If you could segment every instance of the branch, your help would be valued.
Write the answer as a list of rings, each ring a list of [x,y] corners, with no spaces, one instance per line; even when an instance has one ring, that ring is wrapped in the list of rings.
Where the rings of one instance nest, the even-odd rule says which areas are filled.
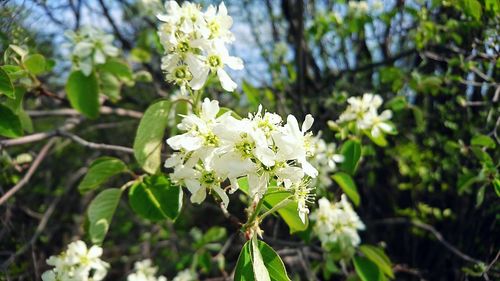
[[[30,167],[28,171],[20,181],[12,188],[3,195],[0,199],[0,206],[4,203],[18,191],[25,185],[29,182],[30,179],[37,169],[47,154],[49,150],[55,142],[55,138],[53,138],[48,142],[46,143],[37,156]]]
[[[132,148],[121,146],[115,145],[105,144],[90,142],[74,134],[65,131],[61,131],[60,130],[59,135],[66,137],[79,144],[85,147],[86,147],[98,150],[107,150],[124,152],[126,153],[133,154],[134,152]]]
[[[81,114],[77,111],[73,109],[67,109],[45,110],[39,110],[25,111],[32,117],[55,116],[80,116]],[[114,114],[119,116],[123,116],[135,118],[140,119],[144,115],[140,112],[132,110],[120,108],[113,108],[111,107],[103,106],[99,109],[101,114]]]
[[[110,24],[113,29],[115,34],[119,40],[121,42],[124,49],[131,49],[131,43],[125,39],[125,38],[121,33],[113,19],[110,14],[108,9],[105,4],[103,0],[98,0],[99,3],[102,9],[104,15]]]
[[[483,263],[483,262],[477,259],[473,258],[466,254],[460,251],[459,249],[452,245],[444,239],[443,235],[432,226],[431,225],[416,221],[405,219],[407,218],[391,218],[387,219],[384,219],[373,223],[376,224],[380,223],[385,224],[409,224],[429,232],[444,246],[453,253],[457,256],[466,261],[478,264]]]

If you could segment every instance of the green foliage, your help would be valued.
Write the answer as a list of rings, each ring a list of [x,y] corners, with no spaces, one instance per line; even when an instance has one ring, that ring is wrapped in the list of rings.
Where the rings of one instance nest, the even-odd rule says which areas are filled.
[[[372,262],[376,264],[380,270],[382,272],[390,278],[393,279],[394,275],[391,262],[383,250],[377,247],[369,245],[362,245],[358,248],[364,255],[364,256]]]
[[[278,213],[288,226],[289,226],[291,234],[302,231],[306,230],[308,227],[309,221],[306,215],[306,222],[302,222],[298,212],[298,206],[297,202],[290,200],[290,202],[285,205],[277,211]],[[289,198],[291,194],[288,192],[280,192],[272,193],[272,189],[270,193],[264,197],[264,204],[270,208]]]
[[[81,193],[85,193],[95,189],[99,187],[104,183],[110,178],[118,174],[123,173],[128,171],[127,165],[119,159],[114,158],[110,157],[102,157],[93,161],[89,168],[88,172],[80,183],[78,188]]]
[[[0,135],[6,137],[13,138],[18,137],[23,135],[22,125],[19,119],[10,108],[6,107],[7,106],[0,105]]]
[[[89,76],[85,76],[81,71],[75,71],[70,74],[67,82],[66,87],[67,96],[71,104],[71,106],[80,112],[85,116],[89,118],[97,118],[99,115],[99,97],[98,82],[95,73],[91,73]]]
[[[46,71],[46,61],[43,55],[37,54],[33,54],[23,58],[23,63],[27,70],[32,73],[32,74],[37,75],[41,74]]]
[[[386,280],[386,279],[379,268],[378,268],[376,264],[371,261],[367,258],[361,257],[356,255],[353,259],[354,267],[359,278],[363,281],[381,281]]]
[[[3,94],[11,98],[14,98],[14,87],[10,77],[6,71],[5,72],[4,67],[0,67],[0,94]]]
[[[341,164],[341,168],[348,173],[352,175],[355,173],[357,166],[361,156],[361,146],[359,142],[353,140],[349,140],[343,144],[341,151],[341,154],[344,155],[345,159],[344,160]]]
[[[356,185],[351,177],[347,174],[343,172],[336,172],[332,177],[337,184],[341,187],[344,192],[354,204],[354,205],[358,206],[360,203],[360,198]]]
[[[171,102],[167,100],[161,100],[152,104],[145,112],[138,127],[134,143],[134,154],[137,161],[143,169],[145,171],[151,174],[157,173],[161,164],[161,149],[164,142],[164,136],[168,121],[169,112],[171,107]]]
[[[119,203],[122,191],[116,188],[112,188],[104,190],[95,197],[88,207],[89,233],[92,243],[98,244],[102,243],[110,227],[112,218]]]
[[[268,280],[285,281],[289,281],[283,262],[279,256],[272,248],[262,241],[255,239],[253,239],[246,242],[241,251],[236,266],[234,280],[239,281],[243,280],[250,281]],[[259,275],[258,277],[256,272],[265,272]],[[265,274],[266,270],[268,275],[267,279]],[[261,267],[265,265],[265,269]],[[256,266],[258,270],[255,270]]]
[[[139,215],[144,218],[155,221],[163,220],[168,218],[175,220],[181,211],[182,205],[183,193],[181,188],[171,184],[170,179],[162,175],[154,175],[143,178],[142,181],[136,182],[131,188],[129,192],[129,202],[133,210]]]

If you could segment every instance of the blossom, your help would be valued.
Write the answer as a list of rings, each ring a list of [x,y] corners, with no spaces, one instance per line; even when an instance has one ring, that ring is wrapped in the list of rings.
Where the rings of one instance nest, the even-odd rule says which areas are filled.
[[[312,156],[310,157],[312,165],[318,169],[318,174],[317,181],[311,183],[316,184],[320,184],[325,187],[331,186],[332,181],[330,175],[333,171],[337,170],[337,164],[341,163],[345,160],[343,155],[337,153],[337,147],[335,143],[328,143],[318,135],[313,140]]]
[[[134,267],[134,273],[129,274],[127,277],[127,281],[167,281],[167,277],[161,276],[156,277],[156,276],[158,269],[157,267],[152,265],[152,261],[149,259],[144,260],[135,262]]]
[[[42,274],[42,280],[46,281],[65,280],[85,281],[90,280],[96,281],[103,280],[110,265],[100,259],[103,251],[101,247],[95,245],[88,249],[86,245],[83,241],[77,241],[69,244],[66,251],[57,256],[52,256],[47,259],[47,264],[55,267],[54,268]]]
[[[384,133],[392,133],[394,130],[393,125],[388,122],[392,116],[392,112],[388,110],[383,111],[379,116],[378,109],[383,104],[383,99],[378,95],[374,95],[370,93],[366,93],[361,97],[350,97],[348,100],[349,105],[343,113],[339,117],[337,121],[340,124],[347,124],[352,122],[356,125],[356,129],[368,131],[374,137],[378,137]]]
[[[233,91],[237,86],[226,71],[225,66],[235,70],[240,70],[244,68],[243,62],[240,58],[229,55],[226,45],[234,41],[234,36],[230,30],[233,22],[223,2],[217,8],[210,5],[204,13],[199,6],[185,1],[180,7],[175,1],[168,1],[165,5],[167,13],[158,15],[158,19],[163,22],[159,27],[158,34],[165,51],[161,66],[162,70],[165,71],[167,80],[181,87],[182,92],[186,94],[189,89],[198,90],[203,87],[210,73],[216,75],[225,91]]]
[[[312,149],[311,145],[312,135],[309,131],[313,122],[312,116],[308,115],[300,129],[297,120],[293,115],[288,116],[287,123],[283,124],[280,116],[274,113],[263,112],[262,107],[255,113],[249,114],[247,118],[237,118],[231,115],[230,110],[220,115],[220,108],[217,101],[206,99],[202,102],[201,110],[196,114],[192,113],[184,116],[178,127],[181,133],[166,140],[167,144],[176,151],[165,161],[165,166],[174,169],[171,177],[174,182],[187,188],[191,194],[191,202],[200,204],[210,194],[221,200],[226,207],[229,203],[229,198],[225,191],[233,192],[239,189],[238,181],[243,178],[247,179],[249,186],[248,192],[251,198],[258,200],[264,195],[271,183],[291,193],[298,204],[298,211],[304,221],[308,211],[307,204],[310,200],[310,188],[306,188],[310,178],[317,176],[317,170],[308,162]],[[223,183],[228,181],[229,185],[222,187]]]
[[[119,53],[119,49],[113,46],[114,37],[110,34],[106,34],[102,31],[93,27],[88,26],[80,28],[77,32],[69,31],[65,32],[65,35],[70,42],[65,46],[71,49],[71,55],[74,69],[81,70],[86,76],[90,75],[94,67],[97,65],[106,63],[108,57],[116,57]]]
[[[340,250],[344,254],[348,255],[353,253],[354,249],[359,245],[361,241],[357,230],[364,230],[365,226],[351,206],[344,193],[340,201],[332,204],[327,198],[321,198],[318,202],[320,207],[311,215],[311,219],[315,220],[313,231],[319,238],[322,243],[323,247]]]
[[[198,280],[198,278],[197,274],[188,269],[186,269],[178,273],[176,277],[174,277],[173,281],[194,281]]]

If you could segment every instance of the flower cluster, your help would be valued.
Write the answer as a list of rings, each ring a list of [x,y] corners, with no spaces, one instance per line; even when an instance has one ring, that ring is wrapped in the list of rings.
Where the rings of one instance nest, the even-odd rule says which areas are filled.
[[[370,132],[373,137],[378,137],[384,133],[394,133],[394,128],[388,121],[392,118],[392,113],[390,110],[386,110],[379,114],[377,109],[383,104],[383,99],[378,95],[374,95],[370,93],[366,93],[361,97],[351,97],[347,100],[349,105],[343,113],[342,113],[337,121],[338,124],[354,122],[359,130],[366,130]]]
[[[335,171],[336,171],[338,163],[342,163],[344,160],[344,156],[337,153],[337,147],[335,143],[328,143],[318,134],[313,140],[311,161],[314,167],[318,169],[319,173],[316,181],[311,181],[311,184],[318,185],[324,187],[329,187],[332,183],[330,174]]]
[[[198,275],[189,269],[185,269],[177,274],[178,275],[174,277],[173,281],[194,281],[198,280]]]
[[[167,141],[168,145],[176,151],[165,163],[166,168],[174,168],[171,179],[181,185],[186,186],[191,193],[191,202],[200,203],[205,200],[207,192],[215,192],[226,207],[230,201],[221,184],[228,179],[230,183],[229,187],[231,193],[239,188],[238,179],[243,178],[248,178],[250,197],[259,199],[266,191],[271,181],[275,181],[278,186],[290,191],[294,194],[299,206],[299,212],[303,220],[308,212],[307,203],[310,197],[310,188],[306,188],[309,177],[317,177],[318,171],[307,161],[311,155],[312,133],[308,132],[312,125],[314,120],[311,115],[307,115],[301,128],[293,115],[289,115],[285,125],[279,115],[267,112],[263,113],[261,106],[256,114],[249,114],[248,118],[238,119],[232,116],[230,111],[221,114],[218,102],[214,100],[205,99],[202,104],[200,114],[190,114],[184,117],[178,128],[185,133],[171,137]]]
[[[210,73],[216,74],[223,88],[227,91],[233,91],[237,86],[224,69],[226,65],[232,69],[239,70],[244,68],[243,61],[239,57],[230,56],[225,44],[233,41],[234,37],[230,30],[232,23],[232,18],[227,14],[227,10],[223,2],[217,8],[210,5],[204,13],[199,6],[186,1],[180,6],[174,1],[168,1],[165,5],[167,13],[163,15],[157,15],[158,19],[164,22],[160,25],[158,33],[166,54],[162,59],[161,67],[166,73],[167,80],[180,86],[182,92],[186,93],[187,89],[199,90],[203,87]]]
[[[167,278],[163,276],[156,277],[157,272],[158,268],[152,265],[152,261],[149,259],[145,259],[147,260],[139,261],[135,262],[134,267],[135,272],[128,275],[127,277],[127,281],[167,281]]]
[[[327,198],[321,198],[319,201],[319,208],[310,217],[315,220],[315,224],[313,228],[314,233],[318,236],[324,248],[333,249],[345,254],[352,253],[356,247],[360,244],[360,238],[358,234],[358,230],[363,230],[365,227],[361,220],[353,209],[351,205],[347,200],[345,195],[343,194],[339,203],[331,203]]]
[[[73,64],[73,68],[80,70],[87,76],[91,74],[94,67],[97,65],[105,63],[108,57],[117,57],[120,50],[112,45],[114,38],[113,36],[105,33],[103,31],[93,27],[87,26],[79,29],[78,32],[69,31],[65,32],[65,36],[69,39],[70,43],[65,46],[71,49],[71,57]]]
[[[368,3],[365,1],[349,1],[348,4],[348,12],[356,17],[361,17],[367,14],[369,9]]]
[[[93,245],[89,250],[83,241],[77,241],[69,244],[66,251],[56,256],[51,256],[47,261],[48,265],[54,266],[54,268],[43,273],[42,278],[43,281],[57,281],[61,280],[70,281],[96,281],[103,280],[107,273],[109,264],[100,259],[103,251],[101,247]]]

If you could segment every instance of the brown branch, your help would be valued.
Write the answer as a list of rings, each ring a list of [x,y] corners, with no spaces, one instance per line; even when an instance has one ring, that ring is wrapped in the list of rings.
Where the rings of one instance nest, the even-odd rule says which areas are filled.
[[[418,221],[409,220],[405,218],[390,218],[374,222],[373,224],[408,224],[427,231],[431,233],[442,245],[454,254],[460,258],[466,261],[478,264],[483,262],[468,255],[462,252],[457,248],[444,239],[443,235],[432,226]]]
[[[111,15],[103,0],[98,0],[99,3],[102,9],[104,15],[108,21],[112,28],[116,36],[122,44],[123,48],[126,49],[131,49],[132,46],[130,42],[123,36],[115,22],[111,16]]]
[[[56,138],[52,138],[50,141],[45,144],[35,159],[27,172],[21,180],[12,188],[3,195],[0,199],[0,206],[4,203],[18,191],[28,183],[30,179],[46,156],[49,150],[55,142]]]
[[[59,135],[66,137],[79,144],[85,147],[86,147],[98,150],[107,150],[123,152],[131,154],[135,153],[134,152],[132,148],[122,146],[106,144],[90,142],[74,134],[70,133],[66,131],[61,131],[60,130]]]
[[[77,110],[66,108],[68,109],[46,110],[38,110],[26,111],[29,116],[33,117],[56,116],[79,116],[81,115]],[[101,114],[114,114],[114,115],[130,117],[140,119],[144,115],[140,112],[132,110],[120,108],[114,108],[105,106],[101,106],[100,111]]]

